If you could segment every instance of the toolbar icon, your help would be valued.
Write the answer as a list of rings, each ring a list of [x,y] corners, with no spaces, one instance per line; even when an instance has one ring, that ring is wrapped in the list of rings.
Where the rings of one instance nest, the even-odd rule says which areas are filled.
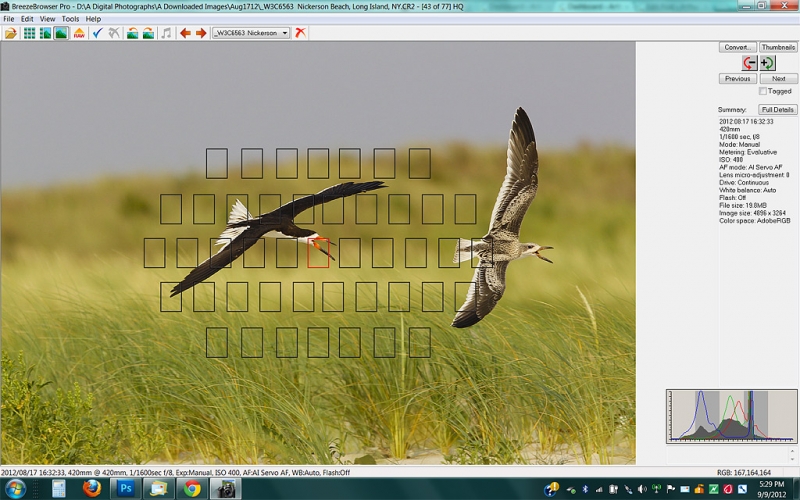
[[[34,27],[24,27],[23,30],[23,39],[29,40],[31,39],[35,39],[36,37],[36,28]]]
[[[185,495],[192,498],[199,496],[202,490],[202,486],[198,481],[189,479],[184,485],[184,489],[183,490]]]
[[[55,34],[55,40],[65,40],[69,39],[70,30],[69,26],[54,26]]]
[[[134,479],[117,479],[116,484],[116,497],[134,497],[136,489]]]
[[[742,66],[741,71],[758,71],[758,59],[756,55],[743,55],[742,58]]]
[[[145,27],[142,34],[142,39],[154,39],[155,35],[152,28],[150,27]]]
[[[135,27],[130,27],[127,32],[127,39],[137,39],[139,38],[138,29]]]
[[[66,479],[53,479],[51,484],[52,488],[52,498],[66,498]]]
[[[760,67],[762,71],[776,71],[776,55],[764,55],[766,56],[761,56],[760,61]]]
[[[12,39],[16,38],[17,34],[17,30],[12,27],[10,27],[5,30],[5,39]]]
[[[168,493],[168,485],[166,482],[157,480],[152,482],[149,494],[151,496],[166,496]]]
[[[109,27],[109,38],[113,39],[116,38],[120,38],[119,29],[119,27]]]
[[[50,27],[40,27],[39,32],[39,38],[42,39],[52,39],[52,28]]]
[[[228,498],[232,499],[237,498],[241,498],[241,492],[237,497],[236,483],[236,479],[224,478],[217,484],[221,484],[216,487],[217,493],[217,498]],[[214,479],[211,480],[216,483],[218,482]]]
[[[102,484],[98,481],[94,479],[84,481],[82,490],[86,497],[91,498],[95,498],[101,494],[102,490]]]

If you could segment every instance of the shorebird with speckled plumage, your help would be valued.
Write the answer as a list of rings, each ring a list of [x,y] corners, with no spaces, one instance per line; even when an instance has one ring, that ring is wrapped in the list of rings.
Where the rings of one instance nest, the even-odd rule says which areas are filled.
[[[522,221],[536,194],[538,186],[538,156],[533,128],[527,114],[522,108],[518,108],[511,128],[508,146],[506,176],[499,193],[492,213],[489,231],[481,240],[476,241],[460,238],[453,259],[455,263],[479,258],[479,262],[464,303],[458,311],[452,323],[453,327],[462,328],[472,326],[487,316],[494,308],[503,295],[506,285],[506,270],[510,262],[528,256],[535,256],[547,262],[553,263],[539,252],[553,248],[549,246],[542,246],[535,243],[520,243],[519,236]]]

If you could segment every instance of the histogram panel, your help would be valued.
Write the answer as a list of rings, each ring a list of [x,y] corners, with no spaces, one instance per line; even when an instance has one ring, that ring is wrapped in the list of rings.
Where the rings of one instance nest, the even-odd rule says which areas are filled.
[[[667,391],[667,444],[728,443],[765,443],[798,444],[798,424],[797,413],[798,391],[778,389],[766,390],[743,389],[739,390],[719,389],[681,389]]]

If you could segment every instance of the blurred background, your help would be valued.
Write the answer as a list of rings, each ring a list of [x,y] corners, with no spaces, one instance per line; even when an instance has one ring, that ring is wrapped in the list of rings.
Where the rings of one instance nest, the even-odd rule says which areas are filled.
[[[635,460],[635,240],[634,47],[623,43],[511,43],[93,44],[13,44],[0,63],[2,85],[0,149],[2,191],[3,463],[256,463],[629,463]],[[539,192],[523,224],[521,239],[555,247],[548,255],[555,264],[527,258],[510,265],[505,296],[492,314],[468,331],[448,327],[475,271],[469,263],[451,264],[456,238],[483,237],[505,171],[506,145],[514,111],[521,105],[531,117],[540,151]],[[384,180],[389,188],[316,207],[295,220],[334,242],[335,263],[290,241],[265,240],[197,290],[169,300],[167,291],[207,256],[237,198],[254,214],[353,177]]]

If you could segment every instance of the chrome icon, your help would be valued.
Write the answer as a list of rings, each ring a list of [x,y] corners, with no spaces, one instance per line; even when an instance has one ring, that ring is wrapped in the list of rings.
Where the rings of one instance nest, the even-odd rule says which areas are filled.
[[[21,499],[25,495],[27,488],[24,482],[20,479],[11,479],[6,483],[5,488],[5,492],[8,497],[12,499]]]
[[[90,498],[94,498],[100,495],[102,488],[101,484],[98,480],[91,479],[84,481],[83,486],[83,491],[86,496]]]
[[[202,489],[200,484],[197,480],[189,479],[184,485],[184,492],[187,496],[192,498],[196,497],[200,495]]]

